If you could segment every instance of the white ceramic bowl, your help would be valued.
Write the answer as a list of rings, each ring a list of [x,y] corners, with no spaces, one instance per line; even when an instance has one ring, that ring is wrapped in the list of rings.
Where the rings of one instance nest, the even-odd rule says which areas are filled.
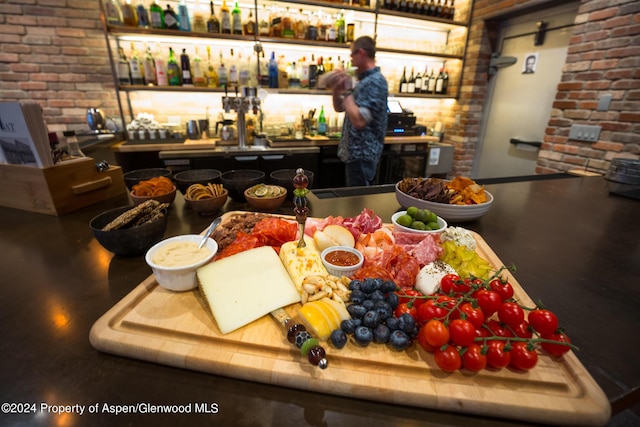
[[[334,247],[329,247],[322,251],[321,256],[323,264],[329,273],[333,275],[338,277],[343,276],[350,276],[362,267],[364,261],[364,257],[362,253],[356,249],[352,247],[346,246],[332,246]],[[327,254],[336,250],[340,250],[349,252],[355,254],[358,258],[358,263],[352,266],[340,266],[329,263],[326,259]]]
[[[493,197],[491,193],[485,190],[487,201],[484,203],[473,205],[456,205],[427,201],[413,197],[399,190],[397,182],[395,189],[396,198],[399,204],[406,209],[412,206],[424,209],[428,209],[435,213],[450,223],[455,222],[462,222],[471,221],[481,217],[490,209],[493,201]]]
[[[446,229],[448,225],[444,219],[437,215],[437,221],[439,228],[435,230],[419,230],[404,226],[397,223],[397,219],[402,215],[406,214],[406,211],[400,211],[393,214],[391,219],[394,227],[394,231],[406,232],[422,234],[440,233]]]
[[[205,246],[210,252],[209,256],[191,264],[175,267],[167,267],[158,265],[152,261],[156,253],[163,245],[173,242],[190,242],[199,244],[204,236],[198,235],[181,235],[166,239],[158,243],[149,249],[145,256],[145,260],[152,269],[156,279],[159,285],[167,289],[174,291],[186,291],[194,289],[197,285],[196,276],[196,270],[200,267],[211,261],[218,250],[218,244],[214,239],[208,238]]]

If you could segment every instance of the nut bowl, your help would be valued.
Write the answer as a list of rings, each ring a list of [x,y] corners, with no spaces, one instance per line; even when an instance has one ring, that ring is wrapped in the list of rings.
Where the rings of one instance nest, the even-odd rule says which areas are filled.
[[[161,203],[167,203],[171,204],[175,200],[176,194],[176,189],[175,184],[172,190],[166,194],[153,196],[141,196],[135,195],[130,190],[129,194],[133,202],[137,205],[142,203],[150,199],[153,199]]]
[[[323,264],[329,273],[337,277],[344,276],[352,276],[356,271],[362,267],[364,260],[363,254],[358,250],[349,246],[331,246],[322,251],[321,256]]]
[[[424,234],[441,233],[447,228],[448,224],[444,219],[437,215],[437,223],[439,227],[438,229],[422,230],[412,228],[401,225],[397,221],[399,217],[405,215],[408,211],[400,211],[393,214],[391,218],[393,225],[394,231],[402,232],[406,232],[420,234]]]
[[[179,191],[184,195],[189,187],[194,184],[200,184],[205,185],[209,183],[216,183],[220,182],[221,172],[215,169],[194,169],[192,170],[186,170],[175,174],[173,178]]]
[[[188,207],[192,209],[196,212],[202,215],[212,215],[216,213],[224,206],[228,198],[228,190],[224,188],[222,194],[213,197],[194,200],[195,199],[190,199],[186,196],[184,197],[185,203]]]
[[[244,195],[248,204],[257,210],[266,211],[271,211],[280,207],[285,200],[287,193],[287,189],[281,186],[273,185],[258,184],[245,190]]]
[[[265,173],[259,170],[243,169],[233,170],[222,173],[221,178],[222,185],[228,190],[229,195],[234,201],[242,203],[246,201],[244,194],[245,190],[253,186],[264,182],[265,178]]]
[[[107,231],[103,231],[102,228],[126,211],[132,209],[132,206],[123,206],[106,211],[96,216],[90,222],[90,228],[94,237],[104,248],[116,255],[126,257],[135,256],[143,254],[153,245],[162,240],[167,227],[167,218],[165,214],[156,221],[135,227],[131,227]]]
[[[423,209],[428,209],[448,222],[462,222],[471,221],[480,218],[489,211],[493,202],[493,195],[489,192],[485,190],[487,201],[481,204],[467,205],[457,205],[428,201],[413,197],[403,192],[399,188],[399,182],[395,187],[395,192],[396,198],[399,204],[406,209],[413,206]]]
[[[152,269],[156,280],[160,286],[172,291],[182,292],[194,289],[197,285],[196,274],[197,269],[211,261],[218,250],[218,243],[213,239],[208,237],[204,247],[210,252],[204,257],[194,256],[194,260],[189,263],[189,258],[186,254],[194,251],[202,240],[203,236],[199,235],[181,235],[166,239],[156,244],[148,250],[145,256],[145,260]],[[162,255],[164,250],[164,260],[157,258]],[[173,245],[185,245],[177,247]],[[174,263],[176,266],[169,266]]]
[[[164,168],[147,168],[145,169],[140,169],[127,172],[123,174],[123,178],[128,189],[131,190],[133,186],[137,184],[141,181],[146,180],[157,177],[163,176],[171,179],[171,170]]]

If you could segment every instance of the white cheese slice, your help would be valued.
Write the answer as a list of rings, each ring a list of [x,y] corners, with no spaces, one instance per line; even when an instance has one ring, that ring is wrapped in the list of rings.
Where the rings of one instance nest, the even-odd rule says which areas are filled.
[[[200,290],[207,302],[221,332],[225,334],[244,326],[274,310],[300,301],[300,295],[276,253],[273,248],[266,246],[245,251],[206,265],[197,270],[197,276]]]
[[[322,262],[319,251],[317,249],[313,239],[309,236],[304,236],[306,247],[302,248],[297,247],[298,241],[287,242],[281,246],[280,253],[280,258],[300,294],[302,293],[302,283],[304,278],[310,275],[316,275],[325,276],[329,274]]]
[[[415,288],[425,295],[432,295],[439,289],[441,280],[446,274],[457,274],[455,269],[448,264],[440,260],[436,260],[424,266],[419,272],[416,278],[416,283]]]

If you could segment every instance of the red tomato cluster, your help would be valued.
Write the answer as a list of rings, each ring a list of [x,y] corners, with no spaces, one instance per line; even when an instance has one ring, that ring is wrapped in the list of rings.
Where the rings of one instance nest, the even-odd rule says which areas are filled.
[[[463,368],[472,371],[479,371],[488,367],[495,369],[508,367],[523,371],[531,370],[538,361],[538,349],[542,349],[552,356],[559,357],[568,352],[571,346],[568,336],[558,329],[558,320],[554,313],[541,307],[524,308],[513,299],[513,288],[508,281],[498,277],[485,281],[479,279],[461,280],[458,275],[448,274],[442,278],[439,292],[432,296],[424,297],[416,290],[404,290],[398,293],[399,301],[395,314],[410,313],[420,326],[418,341],[422,348],[434,354],[435,362],[442,371],[453,372]]]

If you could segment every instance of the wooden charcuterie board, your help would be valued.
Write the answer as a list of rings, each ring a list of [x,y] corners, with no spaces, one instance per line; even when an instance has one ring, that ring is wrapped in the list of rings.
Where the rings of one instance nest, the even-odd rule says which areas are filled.
[[[226,335],[222,335],[197,290],[180,293],[171,292],[159,286],[152,275],[140,284],[93,325],[90,335],[92,346],[101,351],[171,366],[242,379],[336,395],[443,410],[553,424],[574,425],[604,425],[610,417],[610,406],[607,398],[573,352],[567,353],[561,361],[541,354],[537,367],[528,372],[517,372],[509,369],[485,370],[475,374],[463,371],[447,375],[437,367],[432,355],[422,350],[417,343],[404,352],[397,352],[386,346],[373,344],[364,349],[351,342],[339,351],[325,344],[329,366],[325,371],[313,366],[286,339],[284,329],[269,315]],[[483,239],[475,234],[479,254],[497,268],[503,264]],[[525,305],[533,304],[515,278],[510,276],[517,297]],[[297,304],[285,308],[295,319]]]

